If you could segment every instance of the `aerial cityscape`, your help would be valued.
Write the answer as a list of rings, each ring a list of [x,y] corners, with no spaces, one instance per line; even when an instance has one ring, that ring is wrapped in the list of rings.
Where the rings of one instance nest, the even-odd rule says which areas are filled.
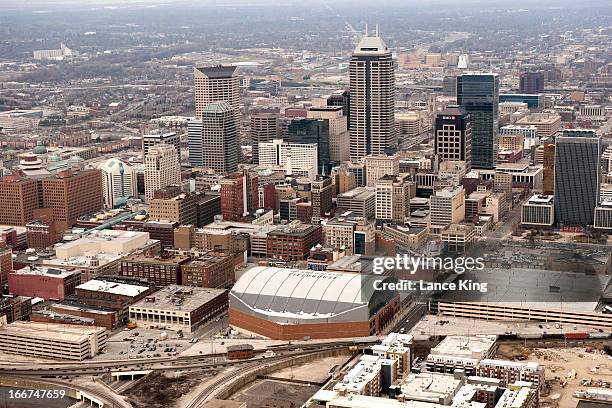
[[[0,408],[612,408],[612,3],[608,0],[429,0],[279,0],[33,0],[0,2]]]

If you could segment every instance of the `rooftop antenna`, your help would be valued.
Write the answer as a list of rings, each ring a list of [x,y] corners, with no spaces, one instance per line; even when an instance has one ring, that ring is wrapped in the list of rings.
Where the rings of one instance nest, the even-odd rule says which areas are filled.
[[[365,27],[365,35],[367,38],[368,34],[368,25],[366,22]]]
[[[379,31],[378,24],[376,24],[375,27],[375,36],[378,37],[379,35]]]

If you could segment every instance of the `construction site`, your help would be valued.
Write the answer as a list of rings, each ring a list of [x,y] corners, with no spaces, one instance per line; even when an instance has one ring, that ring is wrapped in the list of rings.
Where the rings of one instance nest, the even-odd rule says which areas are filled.
[[[498,349],[497,358],[511,360],[520,360],[524,362],[536,362],[546,367],[546,382],[540,398],[540,407],[545,408],[575,408],[579,400],[573,395],[577,392],[583,391],[589,388],[599,388],[610,389],[612,380],[612,357],[604,351],[604,345],[600,343],[585,343],[581,346],[571,347],[553,347],[539,348],[527,347],[519,342],[515,343],[501,343]],[[606,405],[595,405],[600,408]]]

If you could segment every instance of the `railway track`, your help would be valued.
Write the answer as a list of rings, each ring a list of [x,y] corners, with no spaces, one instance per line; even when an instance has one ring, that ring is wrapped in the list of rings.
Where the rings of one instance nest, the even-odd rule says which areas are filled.
[[[150,369],[156,370],[211,368],[230,365],[245,364],[234,360],[232,362],[215,360],[225,358],[225,353],[212,353],[214,354],[187,356],[154,358],[146,359],[114,360],[71,362],[63,362],[39,364],[19,363],[0,364],[0,375],[57,376],[92,375],[97,375],[113,371],[144,370]],[[347,341],[303,344],[290,344],[279,346],[269,347],[276,353],[292,352],[298,350],[304,351],[319,350],[329,347],[346,347],[357,344],[353,340]],[[259,355],[263,354],[267,350],[260,350]],[[364,345],[369,343],[358,343]]]

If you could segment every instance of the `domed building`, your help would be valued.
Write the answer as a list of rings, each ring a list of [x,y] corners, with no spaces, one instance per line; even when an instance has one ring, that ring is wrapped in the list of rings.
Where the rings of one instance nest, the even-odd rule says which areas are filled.
[[[38,141],[37,144],[33,150],[33,154],[38,156],[39,155],[43,155],[47,154],[48,151],[45,145],[43,145],[41,141]]]
[[[379,334],[389,324],[398,308],[400,296],[395,292],[374,290],[374,281],[378,279],[385,280],[391,278],[342,272],[302,270],[272,267],[255,267],[246,271],[238,280],[229,294],[229,325],[239,331],[274,339],[293,340],[308,338],[317,339],[370,336]]]

